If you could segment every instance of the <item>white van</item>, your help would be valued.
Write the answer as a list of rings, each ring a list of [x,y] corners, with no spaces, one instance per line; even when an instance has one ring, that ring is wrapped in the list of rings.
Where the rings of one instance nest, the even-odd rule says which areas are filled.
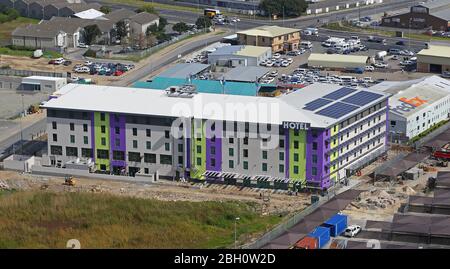
[[[310,41],[302,41],[300,44],[301,47],[305,49],[310,49],[314,46],[313,45]]]
[[[352,83],[353,81],[353,77],[351,76],[341,76],[339,77],[343,83]]]

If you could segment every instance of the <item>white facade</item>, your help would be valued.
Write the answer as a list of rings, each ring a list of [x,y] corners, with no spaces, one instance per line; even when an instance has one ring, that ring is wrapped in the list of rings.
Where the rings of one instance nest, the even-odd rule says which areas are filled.
[[[450,81],[436,76],[432,76],[417,80],[404,82],[388,82],[382,83],[371,88],[394,94],[389,100],[389,123],[391,139],[395,141],[408,140],[422,133],[436,124],[444,120],[449,119],[450,107]]]
[[[36,90],[48,92],[54,93],[53,92],[57,91],[67,84],[67,78],[57,77],[34,76],[30,76],[30,77],[23,78],[22,81],[21,88],[24,90]]]

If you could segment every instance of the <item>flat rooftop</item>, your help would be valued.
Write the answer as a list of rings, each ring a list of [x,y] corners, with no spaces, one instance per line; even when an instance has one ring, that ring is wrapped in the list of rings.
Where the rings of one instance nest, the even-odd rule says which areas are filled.
[[[174,78],[182,78],[184,79],[194,75],[196,75],[202,72],[210,67],[211,66],[207,64],[195,63],[181,63],[175,65],[157,75],[161,77]]]
[[[389,100],[390,107],[395,107],[404,103],[400,100],[412,99],[417,97],[424,101],[417,109],[413,109],[407,112],[397,113],[393,110],[390,111],[400,116],[407,117],[423,109],[433,105],[436,102],[449,95],[450,95],[450,81],[437,76],[430,76],[423,78],[409,81],[389,82],[383,82],[370,88],[370,89],[392,94]]]
[[[361,64],[365,65],[368,59],[368,56],[352,55],[331,54],[327,54],[311,53],[308,59],[308,61],[318,61],[335,62],[352,63]]]
[[[34,80],[51,81],[55,81],[66,80],[66,78],[64,77],[59,77],[43,76],[28,76],[30,77],[25,77],[24,80]]]
[[[224,74],[224,77],[226,81],[230,81],[251,82],[255,82],[269,72],[270,70],[269,68],[254,66],[240,66],[238,67],[232,68],[231,70]]]
[[[167,117],[192,117],[202,119],[248,122],[280,125],[284,122],[293,122],[310,123],[312,127],[323,128],[330,127],[335,124],[353,114],[359,113],[367,108],[387,98],[390,94],[356,89],[342,91],[342,86],[326,84],[319,84],[311,85],[290,94],[275,98],[267,97],[229,95],[202,93],[197,93],[191,98],[169,97],[164,90],[154,90],[135,88],[74,84],[69,84],[64,87],[70,88],[65,94],[58,98],[49,100],[43,107],[57,109],[65,109],[87,111],[97,111],[141,115],[151,115]],[[318,106],[317,100],[327,100],[326,104],[322,103]]]
[[[417,56],[427,56],[438,57],[449,58],[450,60],[450,46],[443,46],[431,44],[430,45],[428,49],[422,49],[419,53],[418,51]]]

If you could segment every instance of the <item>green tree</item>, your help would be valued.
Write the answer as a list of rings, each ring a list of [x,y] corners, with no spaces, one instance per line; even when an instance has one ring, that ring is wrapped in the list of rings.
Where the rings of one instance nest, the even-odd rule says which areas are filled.
[[[208,28],[212,26],[212,22],[210,18],[205,16],[201,16],[196,20],[195,24],[197,27],[197,29],[201,29]]]
[[[154,7],[152,7],[154,6],[150,4],[146,4],[141,7],[136,10],[137,13],[146,12],[154,14],[158,14],[157,13]]]
[[[95,39],[102,34],[102,33],[98,27],[97,25],[89,25],[84,27],[83,36],[85,43],[85,44],[90,45],[94,42],[95,42]]]
[[[178,32],[180,34],[189,30],[189,26],[185,23],[183,22],[179,22],[177,23],[172,26],[172,30]]]
[[[116,30],[117,36],[118,36],[120,40],[121,39],[126,36],[128,35],[127,30],[125,22],[122,20],[118,22],[117,22],[116,26]]]
[[[163,31],[167,25],[168,23],[167,19],[163,18],[165,17],[161,17],[159,18],[158,29],[159,31]]]
[[[105,14],[107,14],[111,12],[111,10],[112,12],[111,7],[107,6],[101,6],[100,11]]]
[[[305,11],[308,6],[305,0],[261,0],[259,8],[264,12],[269,15],[273,15],[282,16],[284,15],[290,17],[297,17],[301,15]]]

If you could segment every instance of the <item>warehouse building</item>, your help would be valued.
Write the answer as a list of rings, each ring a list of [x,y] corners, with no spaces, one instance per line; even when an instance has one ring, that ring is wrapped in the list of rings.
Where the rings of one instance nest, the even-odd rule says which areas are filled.
[[[255,28],[243,31],[237,32],[237,37],[239,45],[248,45],[255,46],[270,47],[274,53],[277,52],[283,52],[295,50],[298,50],[300,42],[300,29],[282,27],[276,26],[261,26]]]
[[[272,50],[268,47],[263,47],[238,45],[234,46],[226,46],[219,48],[215,51],[209,54],[208,55],[208,63],[214,65],[231,67],[242,66],[259,66],[261,62],[270,59],[272,56]]]
[[[443,46],[435,45],[431,44],[426,48],[420,51],[417,55],[417,68],[418,72],[435,73],[440,74],[446,71],[450,71],[450,46]]]
[[[21,90],[32,91],[39,91],[52,93],[59,90],[64,87],[67,83],[67,78],[57,77],[34,76],[29,76],[31,77],[27,77],[23,78],[20,87]]]
[[[387,93],[347,88],[336,85],[318,84],[308,86],[299,91],[275,98],[197,93],[192,86],[171,87],[165,91],[107,86],[69,84],[70,90],[59,98],[48,101],[43,107],[47,109],[48,155],[49,165],[56,166],[77,158],[94,160],[96,170],[108,173],[133,175],[166,178],[183,177],[202,180],[216,180],[245,185],[272,188],[289,188],[305,187],[326,189],[385,152],[386,148]]]
[[[364,68],[370,61],[370,57],[367,56],[353,55],[329,54],[311,53],[308,59],[308,67],[319,67],[333,69],[359,68]]]
[[[434,30],[446,31],[449,29],[450,15],[450,2],[447,0],[435,0],[426,3],[422,3],[411,7],[409,12],[406,13],[389,16],[382,18],[382,26],[401,28],[422,29],[430,28]]]
[[[405,142],[422,133],[441,121],[449,119],[450,107],[450,81],[436,76],[432,76],[411,81],[393,82],[384,82],[374,86],[371,89],[393,94],[389,101],[389,129],[392,141]]]

